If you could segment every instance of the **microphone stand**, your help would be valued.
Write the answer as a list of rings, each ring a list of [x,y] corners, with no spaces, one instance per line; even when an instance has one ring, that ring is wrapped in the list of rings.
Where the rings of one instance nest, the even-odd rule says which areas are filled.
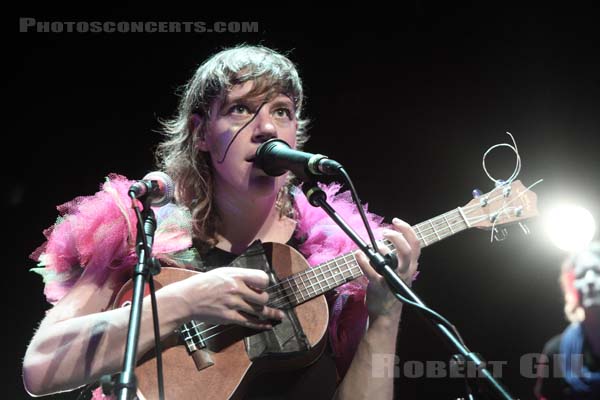
[[[118,394],[118,400],[128,400],[133,399],[137,391],[137,382],[134,372],[136,364],[136,358],[140,329],[145,282],[149,280],[151,291],[154,287],[152,277],[160,272],[160,262],[151,256],[154,234],[157,224],[154,212],[150,206],[149,196],[143,196],[143,211],[140,212],[136,205],[135,207],[138,223],[136,242],[136,252],[138,256],[138,261],[133,272],[133,295],[123,365],[117,384]],[[130,196],[135,205],[135,195],[130,192]]]
[[[383,276],[389,288],[396,296],[407,297],[411,300],[407,304],[415,305],[418,310],[426,317],[430,314],[422,312],[426,306],[404,281],[397,275],[392,267],[397,265],[397,260],[392,253],[384,256],[374,250],[364,242],[327,202],[326,194],[313,182],[308,181],[302,188],[311,206],[322,208],[329,216],[367,256],[371,264],[379,274]],[[431,321],[439,329],[441,336],[446,338],[451,347],[454,347],[465,360],[473,362],[480,374],[493,390],[497,392],[498,398],[510,400],[515,399],[500,382],[496,380],[486,368],[484,362],[474,353],[467,348],[458,337],[453,334],[447,326],[441,323]],[[370,229],[367,223],[366,230]]]

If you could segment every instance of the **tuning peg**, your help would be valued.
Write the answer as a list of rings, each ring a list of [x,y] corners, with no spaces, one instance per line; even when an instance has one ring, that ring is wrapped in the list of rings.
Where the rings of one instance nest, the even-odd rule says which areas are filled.
[[[501,228],[503,229],[499,230],[496,228],[494,228],[494,239],[497,241],[503,241],[507,238],[508,234],[508,231],[505,229],[507,228]]]
[[[480,206],[482,207],[486,207],[488,204],[488,196],[483,196],[479,198]]]
[[[514,212],[516,217],[521,217],[523,213],[523,207],[521,206],[517,206],[519,207],[515,207]]]
[[[479,199],[480,201],[480,206],[483,207],[487,206],[488,202],[488,197],[486,196],[482,196],[482,191],[478,189],[474,189],[472,192],[472,194],[474,199]]]
[[[525,235],[529,235],[531,232],[529,228],[525,223],[519,222],[518,224],[521,228],[523,232]]]

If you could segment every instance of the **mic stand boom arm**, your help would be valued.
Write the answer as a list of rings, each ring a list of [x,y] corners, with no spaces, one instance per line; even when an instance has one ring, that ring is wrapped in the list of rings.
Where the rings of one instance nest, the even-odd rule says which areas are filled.
[[[468,361],[473,362],[479,372],[478,377],[482,377],[497,394],[498,398],[511,400],[516,399],[492,375],[485,367],[484,362],[474,353],[468,350],[461,340],[451,332],[445,324],[431,320],[431,313],[422,311],[429,310],[416,294],[412,290],[395,272],[391,265],[397,265],[396,257],[391,254],[384,256],[374,250],[364,242],[327,202],[326,194],[316,184],[307,182],[303,186],[303,190],[309,202],[313,206],[322,208],[329,216],[367,256],[371,264],[379,274],[383,276],[389,288],[397,298],[405,299],[404,303],[411,305],[418,310],[440,330],[441,336],[447,338],[447,343]]]

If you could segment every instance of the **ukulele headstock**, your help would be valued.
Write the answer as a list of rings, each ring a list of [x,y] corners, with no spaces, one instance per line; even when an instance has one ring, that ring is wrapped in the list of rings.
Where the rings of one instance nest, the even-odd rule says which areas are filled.
[[[537,195],[532,191],[523,185],[520,181],[517,180],[497,187],[488,193],[482,194],[476,197],[464,206],[461,210],[469,226],[484,229],[491,229],[510,224],[517,223],[536,216],[539,214],[537,207]]]

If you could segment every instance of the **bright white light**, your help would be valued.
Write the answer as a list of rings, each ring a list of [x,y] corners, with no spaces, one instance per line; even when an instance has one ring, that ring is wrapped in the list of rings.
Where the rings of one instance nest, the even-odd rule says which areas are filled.
[[[584,208],[574,205],[564,205],[555,208],[545,214],[545,224],[546,232],[554,244],[561,249],[566,251],[575,252],[583,248],[590,243],[594,236],[595,230],[595,222],[591,213]]]

